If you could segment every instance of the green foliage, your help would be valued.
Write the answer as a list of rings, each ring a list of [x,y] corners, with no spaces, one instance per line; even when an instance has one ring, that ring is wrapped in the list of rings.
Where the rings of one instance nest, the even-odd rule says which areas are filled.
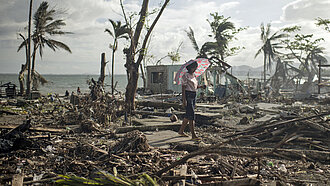
[[[288,44],[286,48],[303,51],[308,53],[309,52],[319,47],[319,43],[322,41],[324,41],[324,38],[320,38],[313,40],[313,34],[304,35],[302,34],[296,34],[293,39],[294,40],[284,40],[287,41],[287,45]]]
[[[34,32],[32,36],[32,39],[37,49],[38,47],[39,49],[39,53],[42,58],[43,50],[43,49],[46,45],[54,51],[56,51],[56,49],[61,48],[71,53],[71,51],[69,47],[63,43],[49,38],[48,36],[59,35],[69,34],[72,32],[65,32],[61,30],[61,27],[66,25],[64,21],[65,20],[57,19],[56,21],[55,17],[59,13],[54,9],[50,9],[49,6],[48,2],[43,1],[40,5],[33,17],[34,27]]]
[[[235,39],[238,39],[234,36],[247,28],[242,28],[242,27],[237,29],[233,23],[229,21],[230,17],[224,17],[223,15],[219,15],[216,11],[216,13],[210,13],[212,20],[207,19],[210,25],[212,32],[212,34],[208,36],[213,38],[217,41],[213,43],[211,42],[206,42],[202,47],[200,54],[203,54],[215,56],[224,60],[226,57],[234,55],[241,49],[243,48],[239,47],[235,47],[229,48],[229,43]]]
[[[317,21],[316,25],[319,26],[324,26],[324,29],[329,32],[330,32],[330,20],[328,19],[323,19],[319,17],[316,19]]]
[[[179,51],[183,43],[184,42],[181,42],[178,47],[175,51],[168,52],[168,55],[167,55],[171,60],[173,65],[174,62],[179,62],[181,57]]]
[[[292,38],[294,39],[286,39],[282,41],[286,46],[285,48],[291,51],[291,52],[290,56],[299,61],[300,63],[299,71],[300,77],[305,76],[309,77],[308,78],[308,83],[312,82],[314,76],[318,74],[317,65],[318,62],[325,63],[327,62],[326,57],[322,56],[324,49],[323,47],[320,47],[320,43],[325,40],[322,38],[313,39],[313,34],[306,34],[308,35],[301,34],[297,34]]]
[[[190,26],[188,31],[185,31],[192,44],[194,49],[198,54],[199,55],[201,55],[199,47],[195,38],[193,29],[192,29]]]
[[[113,51],[114,53],[117,50],[118,46],[118,40],[122,38],[127,40],[129,39],[128,35],[130,31],[127,25],[122,25],[120,21],[114,21],[110,19],[108,19],[112,26],[112,31],[109,29],[105,29],[105,33],[106,31],[114,40],[113,44],[110,43],[109,46]]]
[[[294,32],[300,31],[301,30],[301,26],[299,26],[295,25],[295,26],[283,28],[282,31],[285,32],[289,33]]]
[[[138,186],[143,185],[154,186],[158,185],[156,181],[147,174],[145,173],[141,174],[137,179],[130,179],[124,176],[120,175],[117,174],[116,169],[114,169],[114,175],[109,173],[101,172],[98,173],[99,177],[93,179],[89,179],[72,175],[58,175],[63,178],[56,181],[56,185],[61,185],[76,186],[81,185],[108,185],[129,186]]]
[[[63,49],[71,53],[73,53],[72,52],[68,46],[62,42],[51,39],[49,36],[60,35],[71,34],[71,32],[66,32],[61,30],[63,26],[65,26],[66,25],[63,19],[55,19],[55,17],[60,13],[54,9],[50,9],[49,6],[48,2],[44,1],[39,5],[39,6],[33,17],[33,21],[34,27],[32,38],[34,45],[33,53],[35,54],[37,49],[39,49],[39,53],[41,58],[43,55],[43,50],[45,46],[46,45],[54,51],[59,48]],[[22,43],[21,43],[18,49],[18,51],[27,43],[29,38]]]
[[[264,54],[264,81],[266,78],[266,69],[271,69],[272,63],[276,57],[280,55],[280,53],[278,50],[282,48],[281,43],[277,41],[279,40],[288,37],[288,35],[284,33],[281,33],[278,31],[272,34],[271,33],[271,25],[269,22],[266,27],[263,23],[261,23],[260,28],[261,31],[260,38],[263,43],[261,47],[257,52],[255,55],[255,57],[262,53]],[[285,30],[289,31],[297,29],[297,28],[288,28]]]

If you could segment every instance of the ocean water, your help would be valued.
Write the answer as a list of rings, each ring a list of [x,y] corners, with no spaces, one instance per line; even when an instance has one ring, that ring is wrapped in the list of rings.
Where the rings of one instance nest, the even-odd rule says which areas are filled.
[[[56,93],[60,95],[64,95],[67,89],[71,94],[72,91],[76,92],[78,86],[83,94],[89,92],[87,81],[93,78],[93,79],[97,81],[100,75],[42,75],[48,82],[44,86],[40,85],[38,89],[43,95],[47,95],[49,93]],[[0,74],[0,85],[10,82],[17,85],[17,91],[19,91],[19,87],[18,74]],[[127,84],[127,75],[114,75],[114,83],[118,82],[116,88],[119,92],[124,92]],[[105,92],[111,92],[111,79],[108,75],[105,78]],[[139,78],[138,83],[138,88],[143,86],[142,78]],[[25,87],[26,89],[26,84]]]

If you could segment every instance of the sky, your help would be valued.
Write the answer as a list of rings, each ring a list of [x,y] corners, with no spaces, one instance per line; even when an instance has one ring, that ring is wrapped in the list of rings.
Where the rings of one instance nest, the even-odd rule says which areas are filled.
[[[153,56],[146,65],[155,65],[156,61],[165,56],[171,51],[175,51],[182,42],[179,52],[181,57],[179,65],[197,56],[185,31],[190,27],[194,30],[196,40],[199,46],[208,41],[214,41],[208,35],[212,33],[207,19],[211,19],[210,14],[216,12],[226,17],[230,17],[229,21],[233,22],[236,27],[249,27],[244,31],[239,33],[236,40],[232,42],[229,46],[240,46],[245,48],[236,55],[226,58],[226,62],[233,66],[246,65],[256,67],[264,65],[262,55],[255,58],[256,51],[263,45],[260,39],[260,24],[272,23],[272,34],[285,26],[301,25],[303,34],[314,34],[314,39],[322,37],[326,40],[320,45],[325,48],[325,55],[330,57],[330,41],[329,32],[315,25],[315,19],[319,17],[326,19],[330,19],[330,0],[171,0],[157,24],[150,39],[149,55]],[[72,54],[62,50],[54,52],[50,49],[46,48],[42,59],[37,58],[36,69],[40,74],[99,74],[101,53],[106,52],[106,61],[111,61],[111,50],[108,45],[114,41],[104,30],[107,28],[112,29],[109,19],[124,22],[119,0],[48,0],[50,6],[64,13],[61,18],[65,19],[66,25],[62,30],[72,32],[72,34],[53,38],[61,41],[70,47]],[[21,65],[25,63],[25,54],[24,50],[17,52],[18,47],[22,40],[17,33],[27,35],[24,29],[27,25],[29,0],[0,0],[0,73],[18,73]],[[120,40],[115,59],[115,74],[125,74],[125,61],[122,50],[128,43],[124,40]],[[141,0],[123,0],[125,9],[127,14],[138,13],[141,7]],[[150,0],[149,11],[160,7],[164,0]],[[36,10],[42,1],[34,0],[33,9]],[[171,64],[170,59],[166,57],[160,64]]]

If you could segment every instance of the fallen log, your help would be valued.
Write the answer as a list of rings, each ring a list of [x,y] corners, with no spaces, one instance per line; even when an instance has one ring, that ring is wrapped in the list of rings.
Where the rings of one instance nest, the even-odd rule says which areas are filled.
[[[0,115],[3,114],[14,115],[18,115],[20,114],[10,111],[4,110],[0,110]]]
[[[159,102],[153,101],[137,101],[137,106],[150,107],[163,108],[165,109],[173,107],[174,109],[179,110],[179,109],[183,109],[182,104],[178,103],[172,103],[157,101]]]
[[[252,136],[241,136],[231,139],[229,139],[223,142],[220,142],[210,146],[202,148],[203,149],[198,150],[186,155],[187,156],[182,157],[181,159],[174,162],[170,165],[162,169],[155,173],[159,177],[161,177],[162,174],[177,166],[182,164],[187,161],[187,160],[191,158],[199,155],[204,154],[209,151],[213,149],[219,148],[220,147],[224,145],[232,142],[237,140],[241,138],[245,138],[250,137]]]
[[[178,131],[180,128],[181,124],[169,124],[165,125],[161,125],[143,126],[136,126],[118,127],[119,128],[115,129],[115,133],[123,133],[130,132],[135,130],[144,131],[148,131],[165,130],[173,130]]]
[[[282,125],[288,124],[296,122],[303,121],[311,119],[316,118],[323,116],[328,115],[330,114],[330,112],[326,112],[328,113],[324,113],[316,115],[306,117],[302,118],[298,118],[284,121],[272,123],[270,124],[266,123],[262,125],[259,125],[251,127],[243,131],[227,136],[223,137],[226,138],[234,137],[236,136],[250,134],[248,135],[260,133],[262,131],[273,128],[277,128]]]
[[[279,148],[275,150],[276,154],[272,153],[265,153],[273,151],[273,148],[250,147],[237,147],[227,146],[225,147],[221,147],[212,151],[209,151],[209,153],[218,153],[224,155],[230,155],[255,158],[258,154],[264,153],[264,156],[273,157],[280,157],[277,154],[281,155],[280,158],[289,158],[289,160],[295,160],[306,159],[310,160],[314,162],[320,162],[329,164],[330,162],[330,153],[329,151],[307,150],[287,149]]]
[[[174,162],[170,165],[162,169],[155,173],[158,177],[161,177],[162,174],[179,165],[180,165],[185,162],[189,159],[196,156],[204,154],[217,152],[218,149],[224,145],[238,140],[238,139],[245,138],[249,138],[252,136],[250,135],[246,135],[244,136],[239,136],[235,138],[229,139],[223,142],[221,142],[208,146],[194,152],[188,154],[182,157],[181,159]],[[254,154],[253,158],[254,156],[255,158],[259,157],[262,157],[268,154],[270,154],[276,151],[279,147],[285,143],[299,137],[294,133],[286,137],[274,147],[271,151],[263,153]]]
[[[220,186],[225,186],[242,185],[259,185],[262,183],[259,180],[250,178],[246,178],[242,179],[237,179],[226,181],[220,181],[209,183],[202,184],[206,186],[211,186],[215,185]]]
[[[15,138],[16,134],[25,132],[27,130],[31,127],[31,120],[26,120],[24,123],[13,128],[3,136],[3,139],[6,139]]]
[[[312,128],[323,132],[328,133],[330,134],[330,129],[327,128],[317,123],[309,121],[305,121],[304,124]]]
[[[35,127],[30,127],[29,130],[33,131],[42,132],[46,132],[61,133],[65,133],[66,131],[66,129],[61,129],[51,128]],[[20,125],[9,125],[5,126],[0,126],[0,129],[13,129],[19,126]]]

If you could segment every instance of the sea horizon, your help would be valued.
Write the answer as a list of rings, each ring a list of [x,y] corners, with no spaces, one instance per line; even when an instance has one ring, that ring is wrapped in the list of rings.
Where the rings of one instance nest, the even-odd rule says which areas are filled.
[[[87,82],[92,79],[97,80],[99,77],[99,75],[93,74],[42,74],[42,76],[49,82],[44,85],[39,85],[38,90],[42,95],[46,95],[50,93],[58,94],[60,95],[64,95],[66,91],[72,92],[76,92],[78,87],[79,87],[82,93],[89,93],[89,86]],[[0,85],[10,82],[16,85],[17,92],[19,91],[19,87],[18,74],[14,74],[10,73],[6,74],[0,73]],[[116,88],[117,91],[122,93],[125,92],[126,87],[127,83],[127,78],[126,74],[115,74],[114,77],[114,83],[118,82]],[[106,92],[111,92],[111,78],[106,74],[104,82],[104,88]],[[139,78],[138,87],[140,87],[143,85],[142,78]]]

